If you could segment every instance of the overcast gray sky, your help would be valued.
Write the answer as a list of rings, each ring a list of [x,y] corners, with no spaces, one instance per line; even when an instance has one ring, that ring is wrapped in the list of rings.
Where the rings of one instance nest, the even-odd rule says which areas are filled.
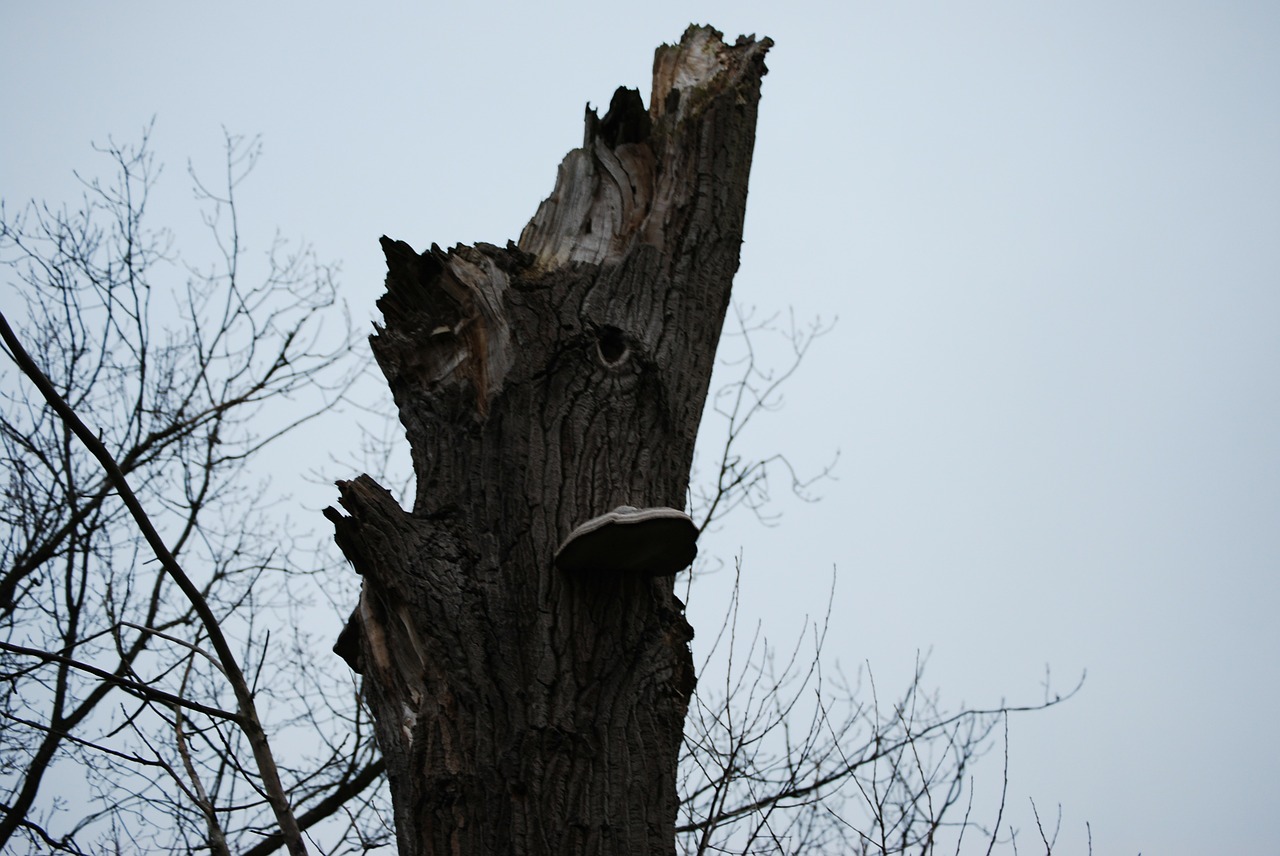
[[[0,192],[9,203],[73,194],[72,169],[99,169],[89,141],[130,140],[155,115],[154,148],[168,166],[158,204],[181,236],[196,227],[183,166],[217,170],[222,129],[264,136],[266,158],[241,195],[247,231],[263,248],[277,226],[343,263],[343,291],[358,318],[372,318],[384,271],[376,240],[383,232],[418,246],[513,239],[552,186],[557,162],[580,141],[583,103],[605,105],[617,84],[648,90],[653,49],[695,21],[775,39],[764,89],[737,298],[741,304],[839,319],[786,390],[786,406],[747,441],[757,452],[786,451],[801,471],[817,469],[839,448],[838,477],[812,506],[781,498],[775,529],[737,517],[706,539],[703,553],[742,557],[746,612],[782,643],[823,609],[833,566],[838,574],[830,654],[850,669],[869,661],[883,692],[905,685],[917,651],[932,651],[927,679],[949,704],[1037,701],[1047,664],[1062,691],[1089,670],[1082,694],[1057,710],[1012,720],[1010,792],[1018,824],[1030,833],[1026,796],[1065,813],[1060,852],[1084,852],[1087,820],[1096,854],[1275,852],[1280,833],[1278,561],[1280,557],[1280,4],[1266,2],[811,2],[483,3],[9,3],[0,6]],[[690,609],[696,627],[716,620],[729,576],[700,580]],[[979,789],[998,796],[1000,760],[979,767]]]

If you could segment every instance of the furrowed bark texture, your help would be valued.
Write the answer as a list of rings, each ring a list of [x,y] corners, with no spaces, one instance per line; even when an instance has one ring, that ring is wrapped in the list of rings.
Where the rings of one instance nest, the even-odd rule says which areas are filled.
[[[338,542],[363,579],[362,599],[336,649],[361,671],[387,765],[401,854],[654,854],[674,852],[675,774],[686,709],[695,681],[688,643],[692,635],[670,577],[597,572],[568,575],[552,565],[557,546],[574,527],[619,505],[683,507],[695,440],[740,247],[766,39],[725,45],[711,28],[690,27],[679,45],[658,48],[649,110],[634,90],[618,89],[603,120],[588,108],[584,143],[560,164],[556,186],[515,243],[416,252],[404,242],[382,239],[389,269],[373,351],[391,387],[411,445],[418,490],[410,513],[367,476],[339,484],[344,514],[329,508]]]

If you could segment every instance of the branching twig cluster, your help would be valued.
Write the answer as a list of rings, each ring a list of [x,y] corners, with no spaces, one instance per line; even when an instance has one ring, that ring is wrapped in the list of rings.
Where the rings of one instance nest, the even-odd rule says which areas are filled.
[[[920,659],[905,691],[891,704],[883,704],[869,666],[851,682],[824,669],[823,651],[831,611],[805,635],[780,661],[757,627],[745,644],[738,639],[738,589],[736,583],[730,606],[699,672],[723,677],[714,690],[700,685],[691,705],[680,774],[682,805],[676,832],[683,853],[824,853],[887,854],[959,852],[966,832],[995,844],[1002,817],[998,815],[990,831],[969,815],[973,799],[972,766],[990,748],[994,730],[1012,714],[1046,709],[1069,699],[1080,687],[1031,705],[949,711],[924,686],[924,661]]]
[[[830,673],[822,660],[832,601],[823,620],[812,627],[807,651],[802,638],[781,660],[758,625],[745,643],[738,638],[738,580],[719,632],[698,671],[701,681],[691,703],[680,770],[682,804],[677,828],[679,849],[685,853],[833,853],[878,854],[959,852],[966,835],[981,837],[988,853],[999,843],[1018,848],[1015,829],[1000,838],[1005,796],[989,829],[972,816],[972,764],[991,748],[994,729],[1005,722],[1007,790],[1007,721],[1010,714],[1047,709],[1075,694],[1053,695],[1046,675],[1044,701],[1030,705],[947,711],[936,694],[925,692],[923,660],[918,662],[912,679],[893,703],[883,703],[868,664],[851,683],[841,672]],[[756,418],[781,406],[780,387],[793,376],[814,341],[832,328],[820,322],[780,329],[775,316],[758,323],[735,305],[734,316],[742,356],[728,363],[739,370],[735,379],[715,393],[713,411],[724,420],[724,434],[717,444],[718,470],[712,483],[691,490],[690,507],[702,530],[743,506],[768,525],[769,470],[780,468],[788,475],[794,494],[807,501],[815,500],[811,485],[832,475],[834,461],[812,477],[802,478],[783,454],[755,457],[740,452],[744,431]],[[781,370],[769,370],[754,340],[762,335],[783,335],[790,351]],[[1036,817],[1046,853],[1051,852],[1054,836],[1046,836]]]
[[[722,335],[721,350],[732,349],[735,342],[742,352],[725,358],[723,364],[735,377],[714,393],[709,408],[723,423],[723,436],[715,435],[716,462],[714,479],[704,484],[692,481],[689,499],[690,513],[701,532],[737,508],[748,507],[760,522],[771,525],[777,516],[769,512],[771,473],[784,472],[794,495],[807,502],[818,499],[811,488],[817,483],[832,476],[836,462],[835,458],[814,474],[801,477],[787,456],[780,452],[757,458],[741,453],[744,432],[762,415],[782,408],[782,388],[795,374],[814,342],[834,327],[818,318],[803,327],[790,315],[784,328],[775,314],[762,320],[735,303],[732,307],[734,325]],[[784,366],[772,369],[759,351],[761,337],[783,338],[788,352]],[[700,440],[708,436],[706,423]]]
[[[0,378],[0,492],[0,666],[0,849],[50,851],[206,849],[227,854],[273,841],[301,853],[305,829],[342,807],[360,832],[372,829],[358,799],[381,769],[352,686],[315,667],[309,641],[290,631],[309,585],[331,564],[271,512],[253,463],[265,448],[340,402],[362,367],[351,357],[354,338],[336,302],[331,268],[279,238],[260,256],[245,247],[237,220],[235,190],[258,160],[258,142],[227,135],[225,180],[217,190],[197,179],[194,185],[219,256],[208,268],[189,267],[173,250],[170,234],[149,227],[149,203],[158,173],[145,134],[139,145],[100,148],[113,164],[114,180],[83,179],[84,199],[74,210],[32,204],[12,216],[0,209],[0,261],[7,270],[7,311],[2,330],[13,371]],[[308,735],[301,751],[273,751],[266,739],[292,728]]]

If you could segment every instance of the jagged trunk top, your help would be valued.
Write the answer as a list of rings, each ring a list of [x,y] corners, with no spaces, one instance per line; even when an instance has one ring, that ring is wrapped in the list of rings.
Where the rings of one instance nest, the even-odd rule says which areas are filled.
[[[459,246],[445,253],[436,244],[420,255],[403,242],[382,239],[388,262],[387,293],[378,303],[386,320],[371,339],[374,352],[391,385],[412,443],[416,446],[425,423],[461,428],[486,418],[492,401],[510,384],[524,382],[547,370],[549,360],[582,350],[612,376],[669,364],[671,350],[697,351],[697,363],[681,374],[703,389],[677,382],[670,391],[674,420],[689,445],[695,436],[713,355],[738,258],[760,80],[770,40],[742,39],[728,47],[713,28],[692,26],[678,45],[660,47],[655,55],[653,96],[647,112],[637,91],[618,88],[603,119],[587,108],[583,147],[569,152],[559,167],[555,188],[522,232],[519,244]],[[437,471],[459,447],[450,441],[436,451],[415,449],[419,511],[453,502],[454,467],[442,477]],[[538,342],[512,340],[521,312],[535,311]]]

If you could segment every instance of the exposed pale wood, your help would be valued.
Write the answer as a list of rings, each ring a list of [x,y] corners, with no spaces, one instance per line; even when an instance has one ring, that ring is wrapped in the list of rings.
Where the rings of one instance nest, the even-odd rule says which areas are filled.
[[[330,508],[338,542],[364,580],[361,602],[337,648],[362,671],[391,782],[401,854],[540,854],[671,853],[674,847],[676,761],[694,677],[688,642],[692,635],[670,577],[638,573],[573,575],[554,568],[555,549],[575,527],[620,505],[684,507],[692,451],[739,252],[760,85],[769,40],[742,39],[728,47],[711,28],[690,27],[680,44],[658,49],[652,102],[647,112],[635,91],[618,90],[603,120],[588,109],[584,145],[563,159],[555,188],[515,243],[416,252],[406,243],[382,239],[388,265],[387,292],[379,302],[385,321],[370,342],[396,400],[411,445],[418,490],[408,513],[367,476],[340,485],[344,515]]]

